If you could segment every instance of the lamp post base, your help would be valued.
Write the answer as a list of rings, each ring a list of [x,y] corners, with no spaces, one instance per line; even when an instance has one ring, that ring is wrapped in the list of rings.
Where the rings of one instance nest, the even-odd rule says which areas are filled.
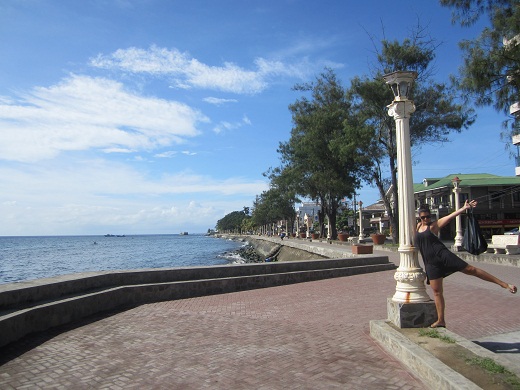
[[[414,328],[427,327],[437,320],[437,314],[434,301],[415,303],[405,303],[395,302],[392,298],[388,298],[387,302],[388,320],[392,322],[397,328]]]
[[[451,249],[453,250],[451,251],[457,252],[461,252],[465,251],[465,250],[461,244],[457,245],[458,244],[453,244],[455,245],[452,245]]]

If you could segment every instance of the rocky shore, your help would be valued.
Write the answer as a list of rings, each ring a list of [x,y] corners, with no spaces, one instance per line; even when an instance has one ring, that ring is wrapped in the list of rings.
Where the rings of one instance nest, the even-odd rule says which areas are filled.
[[[243,261],[243,263],[257,263],[264,262],[265,260],[260,254],[256,252],[254,247],[252,245],[248,244],[246,246],[242,247],[235,251],[235,252]]]
[[[295,248],[289,245],[284,241],[274,239],[266,240],[259,237],[247,236],[220,235],[219,238],[231,239],[245,243],[244,247],[237,250],[230,256],[225,256],[231,259],[235,263],[250,263],[299,260],[313,260],[323,258],[327,258],[327,256],[305,250],[306,248],[301,249]]]

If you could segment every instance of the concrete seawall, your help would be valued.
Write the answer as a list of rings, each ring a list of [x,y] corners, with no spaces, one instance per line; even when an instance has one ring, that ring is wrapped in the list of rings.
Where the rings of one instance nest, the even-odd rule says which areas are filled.
[[[265,258],[276,254],[276,260],[281,261],[308,260],[330,258],[321,254],[310,251],[308,246],[304,249],[293,246],[291,240],[287,239],[282,241],[282,240],[278,238],[269,240],[256,238],[249,236],[246,240],[254,247],[255,251]]]
[[[38,280],[0,285],[0,347],[15,341],[28,334],[73,322],[98,313],[128,308],[148,303],[249,290],[283,285],[394,269],[395,265],[389,262],[387,255],[355,258],[296,261],[166,269],[149,269],[125,271],[88,273],[62,276]]]

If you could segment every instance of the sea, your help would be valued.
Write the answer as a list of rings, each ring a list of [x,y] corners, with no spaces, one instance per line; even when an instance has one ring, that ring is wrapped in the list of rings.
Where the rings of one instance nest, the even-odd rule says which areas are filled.
[[[186,235],[173,234],[169,235],[147,235],[103,236],[47,236],[39,237],[33,236],[0,237],[0,284],[24,281],[89,271],[130,270],[148,268],[163,268],[219,265],[240,262],[236,250],[245,245],[243,242],[209,236],[202,234],[192,234]]]

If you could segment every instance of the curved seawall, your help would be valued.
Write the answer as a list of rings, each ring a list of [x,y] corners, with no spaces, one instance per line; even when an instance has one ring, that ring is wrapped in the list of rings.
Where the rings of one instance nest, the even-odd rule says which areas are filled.
[[[294,251],[299,256],[314,256],[315,260],[297,261],[283,261],[262,263],[167,269],[149,269],[107,272],[95,272],[60,276],[52,278],[0,285],[0,347],[17,340],[26,335],[80,320],[98,313],[129,308],[148,303],[249,290],[344,276],[395,269],[395,265],[385,256],[355,257],[327,259],[316,259],[318,255],[308,252]],[[257,243],[264,250],[273,250],[280,244],[275,243]],[[278,249],[293,260],[295,255],[290,255],[295,248],[284,249],[286,245]]]
[[[250,236],[245,240],[248,242],[254,247],[255,251],[263,257],[266,258],[275,256],[277,261],[313,260],[316,259],[324,259],[330,257],[307,250],[292,246],[290,240],[282,240],[278,238],[267,239],[263,238],[261,239]],[[306,249],[310,249],[308,246]]]

